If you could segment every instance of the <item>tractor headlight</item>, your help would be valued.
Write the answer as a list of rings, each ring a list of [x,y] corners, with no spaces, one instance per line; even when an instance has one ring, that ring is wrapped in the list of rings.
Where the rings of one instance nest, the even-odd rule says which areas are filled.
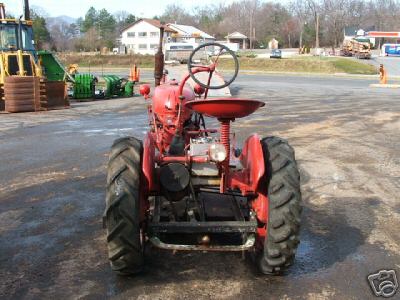
[[[227,152],[225,146],[221,144],[212,144],[209,149],[209,155],[211,160],[217,162],[223,162],[227,157]]]

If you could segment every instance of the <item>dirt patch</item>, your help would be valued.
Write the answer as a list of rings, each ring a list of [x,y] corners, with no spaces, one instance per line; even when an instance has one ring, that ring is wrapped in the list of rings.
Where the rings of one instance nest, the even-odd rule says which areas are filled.
[[[61,172],[53,172],[39,173],[25,174],[22,176],[15,178],[11,181],[6,183],[0,187],[0,196],[10,193],[17,190],[21,188],[28,188],[33,186],[42,184],[53,181],[62,180],[68,176],[66,171]]]
[[[13,210],[7,211],[0,213],[0,235],[4,234],[7,231],[13,230],[21,224],[21,220],[20,218],[24,212],[24,210],[23,209],[19,209],[17,210]]]

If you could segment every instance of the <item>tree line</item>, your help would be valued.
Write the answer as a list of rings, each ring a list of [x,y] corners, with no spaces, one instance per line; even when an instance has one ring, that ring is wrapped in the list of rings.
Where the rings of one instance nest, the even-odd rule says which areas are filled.
[[[166,7],[165,12],[160,18],[168,22],[174,22],[196,26],[213,35],[218,39],[222,39],[229,33],[238,31],[248,36],[254,47],[266,46],[269,40],[273,38],[277,39],[282,47],[300,47],[304,45],[311,47],[337,47],[342,43],[344,27],[367,28],[373,27],[377,30],[383,30],[400,31],[400,26],[398,19],[400,12],[400,1],[396,0],[292,0],[286,5],[273,2],[254,0],[240,0],[227,5],[208,5],[196,7],[189,11],[178,5],[173,4]]]
[[[343,40],[343,31],[345,27],[366,28],[374,27],[375,30],[399,30],[398,16],[400,15],[400,0],[293,0],[285,5],[273,2],[257,0],[238,0],[230,4],[201,5],[188,10],[177,4],[168,5],[162,15],[152,17],[161,21],[195,26],[219,39],[224,39],[227,34],[238,31],[248,36],[252,47],[265,47],[270,39],[276,38],[282,47],[338,47]],[[114,47],[122,29],[137,20],[136,16],[126,11],[119,11],[113,14],[104,9],[98,10],[91,7],[84,17],[71,24],[64,22],[57,22],[53,24],[46,24],[47,18],[42,14],[35,11],[33,13],[37,43],[43,47],[47,47],[60,51],[72,50],[85,51],[99,50],[103,47]]]
[[[74,22],[70,23],[64,20],[57,18],[50,18],[44,10],[36,8],[31,10],[31,15],[33,22],[33,27],[35,34],[35,41],[38,48],[43,49],[43,48],[58,51],[88,51],[99,50],[104,47],[111,48],[115,46],[121,30],[126,26],[136,21],[136,16],[125,11],[119,11],[113,14],[109,13],[106,9],[97,10],[92,6],[87,12],[84,17],[79,18]]]

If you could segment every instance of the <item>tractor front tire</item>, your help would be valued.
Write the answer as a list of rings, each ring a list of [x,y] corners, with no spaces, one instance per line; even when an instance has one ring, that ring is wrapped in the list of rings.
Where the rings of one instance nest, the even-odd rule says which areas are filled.
[[[301,202],[300,179],[300,175],[295,158],[295,154],[293,149],[286,140],[276,137],[267,137],[261,141],[262,145],[266,171],[264,183],[266,185],[269,202],[269,215],[267,225],[266,236],[264,242],[264,247],[261,252],[258,261],[258,265],[261,272],[265,274],[279,275],[293,263],[297,247],[299,243],[300,223],[300,217],[302,209]]]
[[[143,149],[142,142],[132,137],[117,139],[113,145],[109,156],[107,182],[106,198],[105,223],[107,230],[107,242],[109,258],[112,269],[120,275],[130,275],[135,274],[141,271],[144,263],[143,252],[143,246],[141,240],[141,231],[139,218],[140,210],[140,189],[141,167]]]

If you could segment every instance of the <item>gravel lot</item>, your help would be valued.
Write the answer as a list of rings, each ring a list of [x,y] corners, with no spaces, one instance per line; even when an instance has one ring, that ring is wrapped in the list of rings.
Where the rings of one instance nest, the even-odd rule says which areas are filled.
[[[72,104],[73,109],[42,113],[0,114],[0,299],[101,299],[106,298],[129,299],[375,299],[367,281],[368,275],[382,269],[395,269],[400,279],[400,134],[400,106],[398,90],[369,89],[370,80],[338,78],[258,75],[241,75],[232,86],[233,96],[261,99],[267,101],[267,106],[248,118],[234,122],[239,142],[252,132],[258,132],[261,136],[278,135],[287,138],[294,147],[301,169],[304,206],[302,236],[295,265],[283,277],[265,277],[257,273],[250,261],[239,253],[174,253],[157,250],[150,250],[145,272],[140,276],[122,279],[111,272],[107,259],[105,236],[101,221],[104,205],[105,168],[108,152],[113,140],[120,136],[131,135],[142,137],[146,130],[147,119],[145,101],[138,98],[79,103]]]

